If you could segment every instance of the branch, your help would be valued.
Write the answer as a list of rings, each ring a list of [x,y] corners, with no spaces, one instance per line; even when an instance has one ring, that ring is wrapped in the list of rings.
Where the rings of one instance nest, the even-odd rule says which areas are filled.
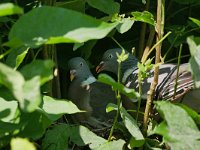
[[[154,70],[154,81],[153,81],[147,94],[147,101],[145,111],[144,117],[143,132],[146,136],[147,132],[149,118],[151,111],[151,106],[153,102],[153,100],[155,89],[157,85],[158,81],[159,70],[159,66],[156,66]],[[162,39],[164,28],[164,0],[157,0],[157,23],[156,28],[157,33],[156,40],[157,42],[161,40],[159,39]],[[159,43],[156,48],[156,53],[155,64],[158,64],[160,62],[161,50],[162,43]]]

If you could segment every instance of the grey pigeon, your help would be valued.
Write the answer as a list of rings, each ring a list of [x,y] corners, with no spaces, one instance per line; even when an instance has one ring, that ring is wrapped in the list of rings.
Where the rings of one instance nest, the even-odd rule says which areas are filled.
[[[173,64],[164,64],[160,65],[159,70],[159,75],[158,84],[156,88],[155,97],[153,98],[158,99],[163,99],[173,101],[180,101],[185,104],[192,108],[198,112],[200,112],[200,90],[198,89],[193,89],[194,85],[191,74],[188,70],[188,65],[186,62],[185,64],[181,64],[179,70],[178,74],[177,89],[174,98],[174,90],[176,78],[177,69],[177,65]],[[137,76],[138,71],[137,64],[138,60],[133,55],[129,53],[129,55],[128,59],[121,63],[121,81],[125,86],[134,88],[137,92],[138,91],[138,87]],[[122,49],[116,48],[114,49],[110,49],[105,52],[103,56],[102,60],[98,66],[97,65],[96,70],[98,73],[104,70],[107,71],[113,72],[113,73],[117,74],[117,68],[118,66],[117,61],[117,57],[116,53],[122,54]],[[147,93],[152,82],[153,82],[153,78],[154,70],[152,69],[149,73],[149,77],[144,80],[142,84],[142,99],[146,99],[147,95]],[[124,52],[128,53],[127,51]]]
[[[75,122],[88,121],[91,116],[92,112],[92,108],[90,105],[90,84],[96,81],[96,80],[90,71],[86,63],[83,59],[79,57],[74,57],[76,58],[73,58],[68,61],[68,65],[70,70],[70,76],[71,82],[69,86],[68,93],[68,99],[72,100],[73,103],[80,109],[85,111],[87,112],[82,113],[78,113],[74,115],[74,120]]]
[[[68,91],[68,98],[73,101],[72,102],[76,104],[79,109],[87,111],[84,113],[79,113],[74,115],[73,117],[75,122],[81,122],[86,121],[90,122],[94,126],[102,125],[104,126],[108,124],[101,122],[99,121],[107,121],[105,120],[110,119],[114,116],[106,113],[106,107],[108,103],[115,101],[114,93],[109,86],[106,85],[101,83],[95,82],[96,80],[94,76],[92,74],[87,64],[83,58],[79,57],[75,57],[68,61],[68,66],[69,64],[71,82]]]

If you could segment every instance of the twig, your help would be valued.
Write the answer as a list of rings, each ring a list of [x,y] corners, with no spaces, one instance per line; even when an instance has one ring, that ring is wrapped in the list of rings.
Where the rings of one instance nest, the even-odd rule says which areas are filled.
[[[154,92],[158,82],[159,68],[159,66],[156,66],[154,70],[154,81],[153,81],[147,94],[147,101],[145,111],[144,117],[143,132],[146,136],[147,132],[149,116],[151,111],[151,105],[153,102]],[[164,0],[158,0],[157,3],[157,23],[156,27],[157,31],[157,35],[156,40],[157,42],[161,40],[159,39],[162,39],[162,37],[164,29]],[[161,50],[162,43],[160,42],[156,48],[156,53],[155,64],[158,64],[160,62]]]
[[[144,45],[145,47],[144,43],[145,45],[145,36],[147,24],[146,23],[142,23],[141,29],[139,43],[138,56],[139,60],[142,56],[144,49]],[[146,6],[145,10],[148,11],[149,10],[150,0],[147,0],[146,2]]]
[[[178,83],[177,84],[179,71],[180,66],[180,62],[182,50],[182,43],[180,46],[178,58],[177,70],[176,74],[176,78],[175,82],[174,91],[173,99],[175,99],[177,87]]]

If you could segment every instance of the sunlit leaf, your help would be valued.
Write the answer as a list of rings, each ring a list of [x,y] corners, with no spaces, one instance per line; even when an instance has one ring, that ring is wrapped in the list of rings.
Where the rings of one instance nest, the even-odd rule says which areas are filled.
[[[120,111],[120,114],[124,124],[130,133],[131,133],[132,137],[130,143],[129,143],[132,148],[135,147],[139,147],[143,145],[145,140],[144,139],[144,138],[137,124],[136,120],[134,120],[132,116],[129,114],[128,114],[126,110],[122,107]]]
[[[195,123],[185,110],[179,106],[177,106],[169,102],[163,101],[157,101],[156,103],[155,101],[156,108],[161,115],[164,120],[164,121],[157,126],[154,131],[157,134],[159,134],[163,136],[163,140],[170,145],[171,149],[176,149],[183,150],[188,149],[195,150],[200,148],[200,140],[199,142],[200,137],[200,133],[198,128]]]
[[[139,96],[139,95],[134,89],[130,89],[121,84],[116,82],[114,79],[109,76],[105,74],[100,74],[98,77],[98,81],[109,85],[112,86],[113,90],[118,90],[123,94],[129,97],[130,98],[138,98]]]
[[[142,12],[136,12],[138,11],[130,13],[133,15],[135,20],[138,21],[139,21],[151,24],[151,25],[155,26],[155,22],[154,17],[150,12],[146,11]]]
[[[119,13],[120,8],[120,4],[116,2],[113,0],[85,0],[89,3],[88,4],[97,9],[107,14],[111,15],[117,13]]]
[[[120,24],[116,27],[118,31],[118,32],[122,34],[126,32],[130,29],[131,29],[132,25],[134,24],[135,20],[130,18],[123,18]]]
[[[17,71],[16,71],[9,67],[1,63],[0,64],[0,84],[1,84],[8,88],[13,94],[15,98],[21,102],[24,98],[23,88],[25,81],[23,76]]]
[[[195,85],[198,89],[200,86],[200,38],[188,37],[187,39],[187,43],[188,43],[191,55],[189,62],[190,68],[191,71],[194,78],[195,84]]]
[[[82,43],[92,39],[99,39],[103,38],[114,28],[115,28],[118,23],[109,23],[103,22],[86,15],[80,13],[75,11],[62,8],[44,6],[33,9],[21,17],[14,25],[11,30],[9,34],[9,40],[12,41],[17,39],[21,41],[25,45],[31,47],[37,47],[43,44],[47,44],[66,43]]]
[[[124,146],[125,142],[124,140],[120,139],[119,140],[107,142],[103,144],[99,147],[94,150],[118,150],[116,149],[122,150]]]
[[[43,99],[43,103],[42,108],[50,119],[53,121],[54,121],[58,119],[64,114],[73,114],[79,112],[83,112],[79,110],[77,106],[70,101],[66,100],[62,100],[56,99],[53,98],[48,96],[44,96]]]
[[[67,133],[68,131],[71,135],[70,136],[71,141],[76,144],[80,146],[88,145],[89,143],[89,147],[92,149],[94,149],[98,147],[104,143],[106,142],[106,140],[98,136],[91,131],[87,128],[83,126],[73,126],[70,128],[68,128]]]
[[[18,105],[17,101],[7,101],[0,97],[0,105],[1,103],[0,108],[0,120],[4,121],[5,122],[12,122],[13,118],[14,119],[18,106]]]
[[[31,63],[26,65],[20,70],[21,72],[24,76],[26,80],[28,80],[35,76],[40,76],[40,81],[41,85],[42,85],[53,78],[53,68],[54,64],[53,61],[49,60],[36,60],[32,62]]]
[[[36,150],[36,148],[33,143],[31,143],[28,139],[18,138],[13,138],[11,141],[11,150]]]
[[[40,85],[40,77],[38,76],[33,77],[31,80],[26,81],[23,88],[24,90],[23,89],[24,95],[24,99],[21,103],[20,101],[20,106],[23,111],[32,112],[39,106],[41,102]]]
[[[200,20],[190,17],[189,19],[193,22],[200,27]]]
[[[17,14],[23,14],[23,9],[18,6],[15,5],[11,3],[3,3],[5,4],[0,4],[0,16],[3,16]]]

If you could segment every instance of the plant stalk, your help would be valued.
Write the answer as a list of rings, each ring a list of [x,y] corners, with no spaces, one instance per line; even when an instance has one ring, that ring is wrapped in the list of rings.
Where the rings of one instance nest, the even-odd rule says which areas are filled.
[[[157,85],[158,81],[159,70],[159,66],[156,66],[154,70],[154,81],[153,81],[147,94],[147,101],[145,111],[144,118],[143,131],[144,135],[147,135],[147,133],[149,117],[151,113],[151,106],[153,102],[153,100],[155,89]],[[163,0],[157,0],[157,23],[156,27],[157,35],[156,40],[157,42],[161,40],[163,35],[164,29],[164,7],[165,1]],[[158,64],[160,62],[161,50],[162,42],[160,42],[156,48],[156,51],[155,64]]]

